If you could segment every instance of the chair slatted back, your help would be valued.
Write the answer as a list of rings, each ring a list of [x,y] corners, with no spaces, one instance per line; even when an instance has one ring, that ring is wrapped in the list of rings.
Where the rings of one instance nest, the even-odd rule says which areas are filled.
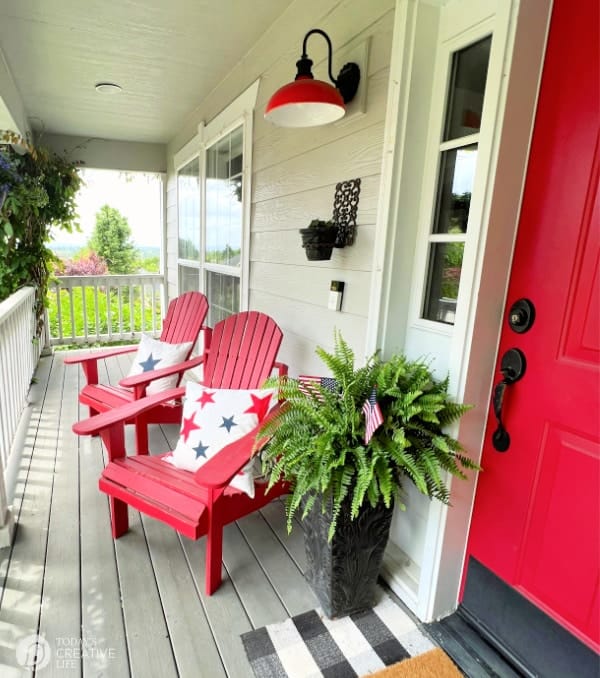
[[[196,291],[189,291],[173,299],[169,304],[159,340],[173,344],[188,342],[196,342],[208,311],[208,302],[204,294]]]
[[[261,312],[249,311],[232,315],[216,324],[213,330],[210,347],[204,366],[204,384],[214,388],[244,389],[260,387],[266,378],[271,374],[283,336],[282,332],[273,319]]]

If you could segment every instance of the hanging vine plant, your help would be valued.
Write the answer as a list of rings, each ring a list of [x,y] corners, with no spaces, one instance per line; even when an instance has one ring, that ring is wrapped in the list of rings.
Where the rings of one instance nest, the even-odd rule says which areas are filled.
[[[53,226],[71,233],[77,227],[76,196],[82,182],[77,163],[41,147],[37,147],[13,132],[3,131],[0,135],[0,302],[22,287],[29,284],[36,287],[36,314],[38,335],[42,332],[49,278],[56,258],[48,246],[51,239],[50,230]]]

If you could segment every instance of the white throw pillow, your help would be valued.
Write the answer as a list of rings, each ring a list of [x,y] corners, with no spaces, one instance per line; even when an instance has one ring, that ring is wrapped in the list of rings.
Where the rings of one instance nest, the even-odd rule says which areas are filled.
[[[181,469],[195,472],[209,459],[215,456],[226,446],[253,430],[265,417],[268,412],[277,402],[277,389],[212,389],[193,382],[187,382],[179,441],[171,455],[167,455],[162,459]],[[254,459],[248,463],[231,482],[231,486],[254,498]]]
[[[128,376],[135,376],[142,373],[172,366],[185,361],[193,342],[174,344],[160,341],[147,334],[143,334],[131,367]],[[176,387],[179,375],[175,374],[151,382],[146,389],[146,394],[151,395]]]

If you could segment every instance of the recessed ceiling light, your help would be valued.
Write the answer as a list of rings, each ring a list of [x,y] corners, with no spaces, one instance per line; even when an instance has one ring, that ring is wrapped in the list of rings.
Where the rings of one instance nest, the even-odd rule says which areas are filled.
[[[106,82],[100,82],[95,85],[96,91],[103,93],[117,93],[121,91],[122,87],[116,83]]]

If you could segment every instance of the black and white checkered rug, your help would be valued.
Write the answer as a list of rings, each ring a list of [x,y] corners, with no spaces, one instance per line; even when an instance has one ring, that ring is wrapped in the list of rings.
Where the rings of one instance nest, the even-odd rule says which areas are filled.
[[[243,634],[242,639],[249,660],[256,678],[350,678],[367,675],[411,656],[418,655],[431,649],[435,646],[417,627],[412,619],[382,591],[379,603],[372,609],[346,617],[334,620],[327,619],[320,609],[312,610],[278,624],[274,624]]]

